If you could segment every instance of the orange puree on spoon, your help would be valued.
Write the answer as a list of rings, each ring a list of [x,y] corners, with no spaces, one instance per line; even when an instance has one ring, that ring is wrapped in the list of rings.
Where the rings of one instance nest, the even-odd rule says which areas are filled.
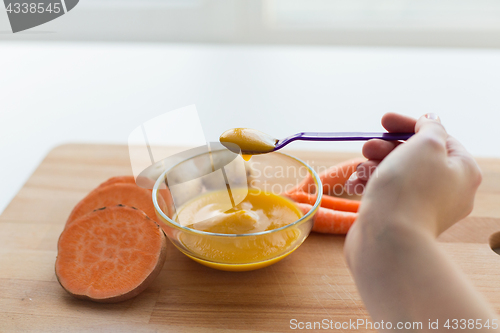
[[[239,154],[240,149],[244,159],[248,155],[268,153],[274,150],[278,140],[267,134],[253,129],[243,128],[235,128],[224,132],[220,137],[220,142],[230,150]]]

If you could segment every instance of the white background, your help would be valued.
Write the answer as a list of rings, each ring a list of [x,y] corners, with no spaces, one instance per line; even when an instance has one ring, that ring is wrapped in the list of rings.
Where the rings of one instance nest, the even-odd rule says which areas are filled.
[[[197,106],[207,140],[216,140],[222,131],[234,127],[252,127],[274,135],[279,138],[301,131],[381,131],[380,118],[386,111],[400,112],[416,117],[427,112],[438,113],[450,133],[459,138],[474,155],[499,157],[498,140],[500,113],[500,50],[364,48],[306,46],[254,46],[110,43],[2,42],[0,46],[0,154],[1,158],[0,187],[0,210],[1,212],[47,153],[56,145],[71,142],[118,143],[126,144],[129,133],[142,123],[162,113],[192,104]],[[293,143],[295,149],[344,150],[359,150],[360,143]],[[189,142],[174,142],[171,144],[189,144]]]

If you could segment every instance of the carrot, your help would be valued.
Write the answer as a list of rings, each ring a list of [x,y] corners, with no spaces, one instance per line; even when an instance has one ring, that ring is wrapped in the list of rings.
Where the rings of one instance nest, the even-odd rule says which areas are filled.
[[[119,205],[98,209],[76,220],[62,232],[58,242],[58,253],[55,266],[56,276],[60,284],[65,290],[76,298],[87,299],[99,302],[119,302],[134,297],[147,288],[160,272],[166,257],[166,238],[161,228],[141,211],[135,208]]]
[[[336,211],[328,208],[320,207],[318,211],[314,217],[314,223],[312,231],[320,233],[339,234],[347,234],[348,231],[357,218],[358,214],[353,212]],[[313,207],[309,204],[299,203],[297,204],[305,215]]]
[[[156,215],[153,203],[152,201],[151,190],[145,189],[134,184],[118,183],[97,188],[91,192],[75,206],[66,223],[66,226],[70,226],[73,221],[94,210],[99,208],[121,204],[134,207],[140,209],[149,217],[156,220]],[[162,201],[160,207],[165,204]],[[157,198],[161,201],[161,197]]]
[[[320,206],[326,208],[343,211],[352,212],[357,212],[360,205],[360,201],[341,198],[331,196],[324,194],[322,198]],[[284,194],[293,200],[299,203],[306,203],[312,205],[316,202],[316,195],[298,191],[292,193]]]
[[[343,187],[345,183],[356,170],[357,166],[366,159],[357,158],[356,159],[348,160],[333,166],[326,170],[318,174],[320,180],[321,180],[324,194],[329,194],[333,193],[338,194],[343,193]],[[292,193],[297,191],[301,191],[309,193],[316,193],[316,188],[312,176],[309,174],[302,182],[287,193]]]
[[[101,188],[110,185],[120,183],[132,184],[136,184],[136,182],[134,176],[128,175],[124,176],[120,176],[112,177],[107,180],[99,185],[98,188]]]

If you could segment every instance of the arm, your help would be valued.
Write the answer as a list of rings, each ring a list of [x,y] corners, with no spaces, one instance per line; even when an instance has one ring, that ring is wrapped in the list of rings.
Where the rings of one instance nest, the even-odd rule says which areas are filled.
[[[390,321],[394,323],[400,321],[422,322],[424,331],[428,330],[428,322],[438,319],[441,330],[446,319],[481,319],[482,324],[497,317],[488,304],[473,288],[462,273],[437,246],[436,237],[450,226],[469,214],[472,209],[475,192],[481,181],[481,175],[474,160],[457,141],[448,135],[438,120],[422,117],[419,121],[389,113],[383,119],[384,126],[390,131],[415,131],[416,135],[403,144],[374,140],[366,143],[362,152],[370,160],[357,168],[358,179],[354,177],[345,185],[348,191],[357,185],[366,185],[358,219],[347,235],[345,246],[346,258],[362,298],[374,321]],[[490,332],[496,331],[490,328],[483,331]],[[365,170],[372,166],[372,173]]]

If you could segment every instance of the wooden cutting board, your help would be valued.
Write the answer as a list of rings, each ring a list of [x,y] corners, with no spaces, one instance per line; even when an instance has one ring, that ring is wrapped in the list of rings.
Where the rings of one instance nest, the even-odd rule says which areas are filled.
[[[119,304],[100,304],[74,299],[59,286],[54,273],[57,240],[67,217],[74,205],[94,187],[111,176],[131,173],[127,146],[70,144],[57,147],[47,156],[0,217],[0,332],[177,332],[290,331],[290,320],[308,322],[330,320],[337,322],[369,318],[344,261],[343,252],[344,237],[331,235],[311,234],[300,248],[281,262],[264,269],[248,272],[226,272],[214,270],[195,263],[182,254],[169,243],[167,260],[162,271],[151,287],[134,299]],[[500,160],[484,159],[479,161],[484,177],[476,199],[476,206],[470,217],[458,223],[440,237],[441,246],[463,270],[480,292],[500,311],[500,256],[493,252],[488,243],[491,235],[500,231]],[[330,165],[358,155],[345,153],[291,152],[314,166]]]

